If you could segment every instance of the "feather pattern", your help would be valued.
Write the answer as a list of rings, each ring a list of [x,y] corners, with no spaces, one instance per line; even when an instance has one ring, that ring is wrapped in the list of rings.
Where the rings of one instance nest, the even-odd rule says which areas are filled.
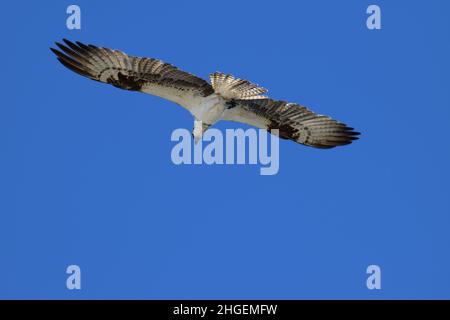
[[[205,122],[206,127],[202,128],[202,132],[219,120],[227,120],[245,123],[254,126],[265,129],[272,133],[276,128],[280,137],[284,139],[289,139],[302,144],[318,148],[329,148],[349,144],[358,138],[359,133],[342,123],[323,115],[317,114],[305,107],[295,103],[273,100],[263,95],[267,90],[246,80],[236,78],[231,75],[217,72],[210,75],[211,84],[204,80],[189,73],[183,71],[172,65],[157,59],[131,56],[120,51],[91,45],[86,45],[78,41],[74,43],[64,39],[64,44],[56,43],[58,49],[50,48],[64,66],[77,73],[93,80],[109,84],[122,89],[142,92],[158,96],[174,102],[188,109],[197,121]]]
[[[284,101],[278,101],[270,99],[257,99],[253,100],[235,100],[236,107],[226,110],[222,119],[246,123],[261,128],[266,129],[270,132],[275,129],[279,130],[279,137],[286,139],[292,140],[298,143],[318,148],[331,148],[338,146],[349,144],[354,140],[358,139],[359,132],[354,131],[352,128],[327,116],[317,114],[305,107],[295,103],[288,103]]]
[[[235,77],[231,75],[218,72],[214,72],[216,73],[210,74],[210,80],[213,87],[216,93],[227,99],[263,99],[268,97],[260,95],[267,92],[266,89],[261,87],[246,80],[240,79]]]
[[[55,43],[60,50],[51,48],[52,52],[56,55],[58,59],[64,66],[81,75],[100,82],[107,83],[119,88],[127,90],[138,91],[156,95],[175,102],[189,109],[192,108],[192,104],[196,97],[205,97],[214,93],[212,86],[206,81],[191,74],[183,71],[172,65],[157,59],[131,56],[120,51],[97,47],[93,45],[86,45],[78,41],[74,43],[64,39],[64,44]]]

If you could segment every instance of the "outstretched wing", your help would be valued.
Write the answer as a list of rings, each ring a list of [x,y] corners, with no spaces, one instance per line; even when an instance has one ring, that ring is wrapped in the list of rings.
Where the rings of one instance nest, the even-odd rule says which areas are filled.
[[[225,110],[223,120],[227,120],[245,123],[261,128],[266,129],[270,132],[275,129],[279,129],[279,137],[285,139],[289,139],[302,144],[318,148],[331,148],[338,146],[350,144],[354,140],[358,139],[359,132],[355,132],[352,128],[327,116],[317,114],[305,107],[294,103],[288,103],[284,101],[278,101],[270,99],[240,100],[234,100],[232,99],[227,102],[229,109]]]
[[[149,58],[131,56],[117,50],[113,50],[106,48],[97,47],[93,45],[86,45],[80,42],[73,43],[65,39],[64,40],[65,45],[57,42],[56,44],[62,52],[56,49],[51,48],[62,64],[71,70],[81,75],[100,82],[107,83],[119,88],[129,90],[138,91],[158,96],[172,101],[188,109],[192,107],[193,101],[195,97],[206,97],[214,92],[212,87],[208,82],[189,73],[180,70],[176,67],[160,60]]]

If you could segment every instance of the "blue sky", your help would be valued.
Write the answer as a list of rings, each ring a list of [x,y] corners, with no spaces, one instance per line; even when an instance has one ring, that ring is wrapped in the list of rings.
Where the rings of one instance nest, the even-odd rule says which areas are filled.
[[[121,5],[105,1],[76,1],[82,12],[82,30],[68,30],[65,26],[67,1],[3,3],[2,100],[0,111],[0,298],[108,298],[143,299],[262,298],[266,299],[365,298],[450,298],[450,197],[450,150],[449,146],[450,96],[449,84],[450,62],[449,1],[320,1],[228,1],[224,3],[208,1],[128,1]],[[352,145],[331,150],[317,150],[286,141],[280,141],[280,172],[274,176],[259,176],[259,168],[251,165],[175,166],[170,159],[172,131],[177,128],[192,128],[192,116],[172,103],[149,95],[124,91],[80,77],[61,66],[47,48],[63,38],[119,49],[131,54],[159,58],[204,78],[211,72],[224,71],[266,86],[272,98],[298,102],[345,122],[362,132],[361,140]],[[382,11],[382,30],[371,31],[366,28],[367,5],[378,4]],[[66,266],[78,264],[82,271],[82,290],[66,289]],[[366,289],[366,268],[373,263],[381,267],[382,290]],[[218,123],[218,129],[247,127],[230,123]]]

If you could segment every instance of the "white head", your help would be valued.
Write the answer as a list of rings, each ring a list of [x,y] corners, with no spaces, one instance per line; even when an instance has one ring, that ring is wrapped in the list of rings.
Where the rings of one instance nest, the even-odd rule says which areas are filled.
[[[194,123],[194,127],[192,133],[195,143],[196,145],[200,139],[201,140],[204,130],[204,126],[201,120],[196,120],[195,118]]]

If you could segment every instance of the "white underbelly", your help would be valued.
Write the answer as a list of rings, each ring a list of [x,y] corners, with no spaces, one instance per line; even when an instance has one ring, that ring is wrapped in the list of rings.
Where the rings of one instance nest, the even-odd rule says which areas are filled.
[[[215,94],[213,94],[203,99],[200,103],[196,105],[190,110],[191,112],[197,120],[201,120],[203,123],[211,125],[218,121],[222,116],[225,109],[225,103],[223,99]]]

